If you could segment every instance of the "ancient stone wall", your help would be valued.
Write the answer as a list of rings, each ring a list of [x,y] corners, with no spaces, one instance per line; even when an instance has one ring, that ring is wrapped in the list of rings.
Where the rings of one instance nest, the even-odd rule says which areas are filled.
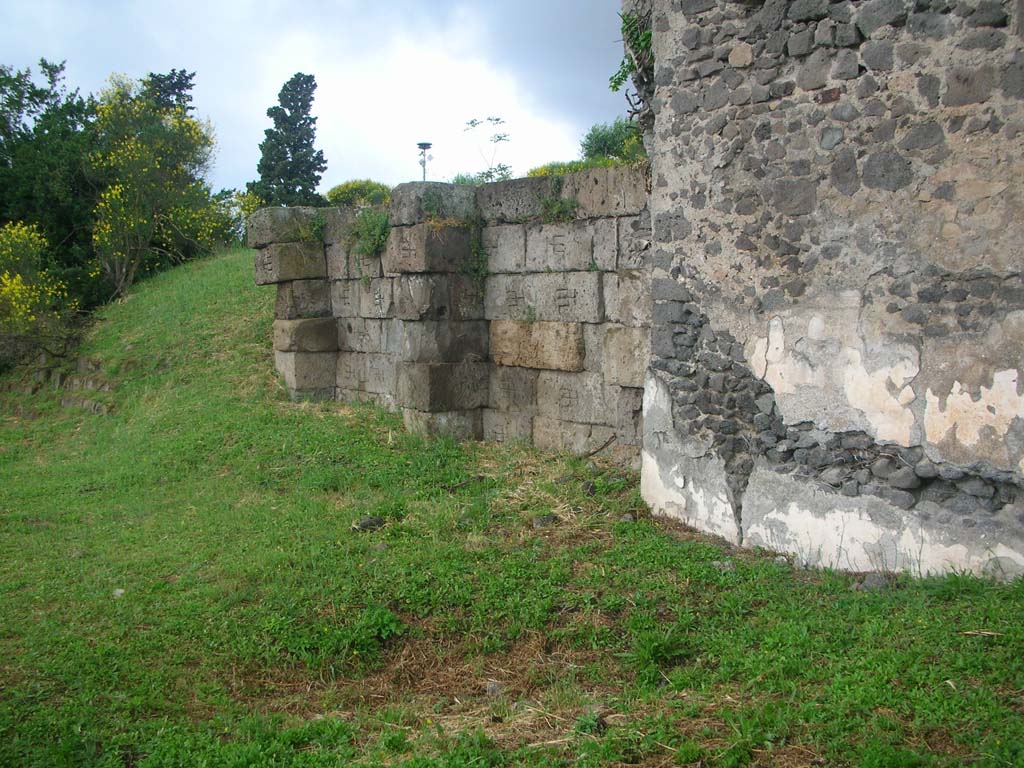
[[[265,209],[249,222],[259,282],[279,285],[274,340],[278,366],[294,395],[372,400],[402,411],[409,428],[493,440],[526,439],[543,448],[589,452],[602,447],[626,460],[640,452],[642,493],[653,509],[738,543],[790,553],[803,563],[855,570],[970,571],[1009,576],[1024,572],[1024,36],[1024,1],[949,0],[626,0],[623,11],[652,10],[654,85],[644,117],[651,179],[636,169],[595,170],[560,180],[530,179],[472,188],[413,183],[396,188],[390,214],[393,227],[383,258],[357,259],[346,242],[351,212]]]
[[[595,170],[556,179],[528,179],[471,187],[432,183],[403,184],[393,191],[387,247],[381,256],[360,256],[350,236],[355,213],[344,209],[267,208],[250,218],[247,241],[256,249],[257,283],[277,285],[274,345],[277,366],[293,396],[372,401],[402,412],[408,429],[495,441],[523,440],[544,448],[582,453],[600,450],[625,462],[638,460],[643,379],[650,357],[650,295],[645,262],[650,240],[646,167]]]
[[[646,139],[652,160],[652,363],[645,387],[642,485],[652,508],[739,543],[791,552],[807,563],[852,569],[975,570],[1011,575],[1024,570],[1024,404],[1021,370],[1024,356],[1024,40],[1024,3],[965,0],[780,1],[653,0],[653,41],[655,61],[654,127]]]

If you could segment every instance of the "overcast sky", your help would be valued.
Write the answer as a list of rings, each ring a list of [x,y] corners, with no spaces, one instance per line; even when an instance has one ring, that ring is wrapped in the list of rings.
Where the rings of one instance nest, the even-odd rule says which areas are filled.
[[[518,176],[544,162],[577,158],[580,137],[592,126],[625,114],[624,96],[609,91],[607,83],[621,56],[617,0],[311,0],[301,3],[272,0],[177,0],[173,3],[88,0],[0,0],[0,63],[34,70],[39,57],[67,62],[67,83],[96,94],[114,71],[135,78],[176,68],[196,71],[194,99],[197,114],[212,121],[219,143],[211,180],[215,188],[240,187],[255,177],[259,143],[270,122],[266,115],[283,83],[298,71],[316,76],[317,143],[329,163],[321,183],[322,192],[347,179],[369,177],[392,184],[419,178],[417,141],[434,142],[427,178],[445,181],[457,172],[476,172],[493,163],[508,163]],[[501,116],[510,141],[492,146],[486,126],[465,132],[468,119]]]

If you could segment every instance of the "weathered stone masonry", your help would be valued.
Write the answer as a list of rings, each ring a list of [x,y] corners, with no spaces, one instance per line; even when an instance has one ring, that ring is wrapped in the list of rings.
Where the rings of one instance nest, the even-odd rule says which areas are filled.
[[[353,213],[339,209],[263,209],[248,222],[249,245],[257,248],[257,283],[277,283],[278,297],[274,334],[276,362],[293,396],[372,401],[402,412],[408,429],[496,441],[523,440],[547,449],[587,452],[601,449],[623,461],[638,461],[644,373],[650,358],[650,294],[643,260],[649,250],[650,227],[646,209],[648,176],[644,168],[600,169],[560,179],[526,179],[474,188],[432,183],[402,185],[393,192],[387,248],[382,257],[360,258],[346,241]]]
[[[1024,573],[1024,23],[1024,1],[852,0],[627,0],[626,11],[643,1],[651,8],[655,70],[645,139],[651,159],[649,191],[636,171],[596,171],[567,178],[559,189],[543,178],[470,188],[415,183],[397,188],[390,214],[394,227],[384,259],[354,260],[343,243],[349,212],[326,212],[321,243],[307,237],[314,211],[263,210],[249,223],[259,282],[279,284],[275,344],[278,366],[295,395],[369,399],[402,411],[410,428],[497,440],[524,438],[544,448],[589,452],[606,444],[624,460],[641,456],[642,493],[653,509],[740,544],[787,552],[803,563],[856,570],[973,571],[1008,576]],[[543,224],[552,201],[578,201],[572,222]]]
[[[654,508],[734,541],[793,553],[806,562],[860,570],[887,568],[926,572],[962,568],[1011,575],[1024,569],[1024,395],[1021,390],[1024,325],[1022,157],[1024,78],[1021,3],[870,0],[866,2],[658,0],[652,4],[655,58],[654,128],[647,137],[653,172],[652,364],[645,389],[643,495]]]

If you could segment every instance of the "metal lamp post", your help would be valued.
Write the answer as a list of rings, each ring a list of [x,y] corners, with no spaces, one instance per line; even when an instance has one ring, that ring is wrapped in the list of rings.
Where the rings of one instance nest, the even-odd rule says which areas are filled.
[[[426,179],[426,168],[428,160],[433,160],[432,156],[427,156],[427,151],[432,147],[432,143],[428,142],[421,142],[417,145],[420,151],[420,156],[419,163],[422,169],[422,178],[425,183]]]

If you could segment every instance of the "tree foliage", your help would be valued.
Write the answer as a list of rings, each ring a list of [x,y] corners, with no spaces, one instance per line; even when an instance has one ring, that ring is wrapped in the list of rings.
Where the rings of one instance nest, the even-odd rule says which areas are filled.
[[[620,117],[610,124],[594,124],[581,141],[581,152],[584,160],[593,160],[597,158],[612,158],[626,162],[630,162],[642,159],[646,156],[637,124]]]
[[[225,239],[230,226],[205,181],[214,143],[211,127],[188,115],[187,93],[170,91],[162,94],[152,90],[151,79],[140,83],[114,77],[97,104],[96,149],[91,158],[95,176],[103,185],[95,211],[93,242],[97,259],[116,296],[123,293],[141,271],[151,271],[184,261],[208,250]],[[190,87],[190,75],[181,85]]]
[[[3,252],[0,321],[9,340],[17,324],[18,334],[41,336],[43,327],[80,309],[89,309],[124,291],[140,275],[200,255],[233,237],[235,209],[232,191],[213,195],[205,180],[214,145],[212,128],[191,115],[194,73],[175,69],[165,74],[151,73],[140,82],[116,77],[98,99],[67,90],[63,83],[64,65],[41,60],[36,78],[31,71],[0,65],[0,248]],[[0,348],[0,363],[7,353]]]
[[[326,196],[328,201],[333,205],[342,206],[371,206],[387,204],[390,200],[391,189],[385,184],[367,179],[363,180],[351,180],[335,186],[328,191]]]
[[[27,225],[21,222],[9,222],[0,227],[0,368],[4,367],[26,350],[60,336],[59,327],[62,315],[77,309],[75,300],[69,300],[66,285],[46,270],[47,241],[36,225]]]
[[[0,65],[0,222],[32,222],[49,244],[47,252],[48,269],[68,285],[68,290],[83,306],[94,306],[106,297],[95,280],[89,275],[92,256],[91,231],[98,190],[89,175],[88,159],[93,149],[94,134],[91,129],[95,114],[95,103],[91,97],[83,97],[76,91],[68,92],[63,83],[64,65],[41,60],[39,65],[44,81],[41,85],[34,83],[30,69],[17,72]]]
[[[273,127],[265,130],[265,140],[260,144],[261,156],[257,169],[260,178],[248,185],[248,189],[269,205],[322,205],[323,199],[316,191],[322,172],[327,168],[323,152],[314,148],[316,119],[311,113],[316,86],[315,77],[299,72],[287,81],[279,92],[279,104],[268,109],[267,114],[273,122]]]

